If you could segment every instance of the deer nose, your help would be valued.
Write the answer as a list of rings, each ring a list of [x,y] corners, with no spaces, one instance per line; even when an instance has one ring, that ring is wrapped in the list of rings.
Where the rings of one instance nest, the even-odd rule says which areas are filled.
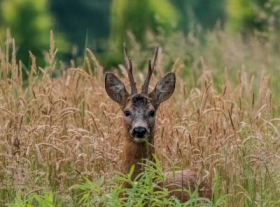
[[[137,127],[133,129],[133,136],[139,138],[144,138],[147,132],[147,131],[145,127]]]

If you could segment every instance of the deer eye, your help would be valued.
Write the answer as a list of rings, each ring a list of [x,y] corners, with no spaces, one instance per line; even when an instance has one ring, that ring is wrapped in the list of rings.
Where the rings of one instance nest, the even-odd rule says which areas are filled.
[[[149,114],[150,117],[154,117],[155,115],[155,111],[150,111]]]
[[[131,112],[129,111],[124,111],[124,115],[127,117],[131,115]]]

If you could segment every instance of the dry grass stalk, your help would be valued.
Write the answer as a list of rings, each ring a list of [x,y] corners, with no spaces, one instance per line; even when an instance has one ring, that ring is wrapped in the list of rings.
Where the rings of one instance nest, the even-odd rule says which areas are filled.
[[[102,175],[109,181],[119,169],[119,157],[122,151],[124,141],[122,135],[121,115],[117,106],[109,100],[102,85],[103,75],[103,70],[89,50],[90,57],[94,64],[92,71],[96,71],[93,75],[80,68],[74,67],[64,71],[64,76],[56,79],[47,78],[43,81],[36,81],[34,75],[37,70],[36,62],[31,53],[32,63],[28,88],[22,88],[22,63],[17,66],[13,40],[8,40],[4,48],[0,48],[0,65],[1,69],[0,92],[0,177],[4,179],[1,188],[0,195],[4,195],[8,188],[18,189],[24,196],[36,189],[46,189],[58,186],[60,193],[64,195],[68,193],[68,189],[82,180],[82,175],[89,176],[94,183]],[[185,72],[182,68],[192,71],[199,71],[202,59],[198,59],[191,67],[179,65],[176,71],[179,75],[177,86],[172,98],[157,111],[157,128],[155,132],[155,138],[156,154],[159,158],[165,171],[172,169],[167,159],[173,160],[174,165],[199,171],[201,176],[211,181],[218,175],[220,179],[219,190],[221,195],[229,194],[227,200],[229,205],[241,206],[250,199],[253,201],[253,187],[256,195],[255,203],[261,204],[264,186],[267,190],[266,194],[272,202],[280,191],[279,174],[280,167],[279,157],[279,131],[280,123],[274,112],[278,107],[273,100],[276,95],[273,90],[269,88],[271,79],[264,75],[260,76],[250,76],[248,71],[251,67],[247,66],[239,74],[239,83],[235,84],[229,77],[233,77],[229,68],[228,75],[222,83],[220,93],[212,78],[218,74],[211,67],[216,64],[209,53],[209,57],[205,55],[203,61],[204,73],[199,73],[201,78],[197,77],[195,73],[185,77]],[[247,51],[237,40],[227,39],[225,44],[220,44],[219,47],[231,47],[225,51],[225,60],[229,66],[237,64],[231,58],[235,60],[239,58],[243,61],[243,54],[236,53],[236,48],[242,48]],[[159,54],[162,67],[156,67],[158,71],[151,80],[150,85],[154,86],[162,76],[166,56]],[[104,191],[109,192],[112,186],[104,185]],[[56,51],[52,48],[50,53],[53,61]],[[135,75],[137,80],[141,80],[142,72]],[[17,97],[10,89],[17,90]],[[132,53],[136,53],[142,48],[137,48]],[[124,77],[123,82],[127,86],[128,82]],[[265,186],[264,181],[271,184]],[[234,40],[237,44],[231,45]],[[198,119],[197,108],[200,114]],[[10,51],[13,57],[9,57]],[[18,154],[17,146],[20,150]],[[36,76],[37,80],[41,78]]]

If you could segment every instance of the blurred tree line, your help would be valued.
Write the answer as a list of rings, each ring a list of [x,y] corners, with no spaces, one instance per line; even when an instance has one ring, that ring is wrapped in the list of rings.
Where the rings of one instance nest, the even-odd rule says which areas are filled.
[[[44,66],[44,51],[47,51],[49,47],[49,38],[50,30],[54,30],[56,44],[59,50],[60,58],[68,62],[70,59],[83,58],[85,48],[90,48],[95,54],[99,55],[103,65],[108,66],[115,65],[121,61],[121,55],[122,45],[126,40],[129,33],[140,45],[145,45],[145,39],[148,33],[156,35],[161,35],[166,38],[176,31],[180,31],[185,35],[191,33],[195,34],[198,29],[203,31],[212,30],[218,22],[221,27],[233,32],[247,35],[256,31],[270,31],[279,25],[279,14],[280,0],[176,0],[143,0],[139,1],[123,0],[82,0],[78,1],[72,0],[0,0],[0,46],[3,47],[3,43],[6,37],[8,27],[11,35],[15,38],[17,47],[17,58],[22,60],[27,69],[30,63],[29,58],[29,50],[35,55],[39,66]]]
[[[226,9],[228,18],[227,25],[230,30],[237,33],[241,32],[244,35],[250,35],[252,32],[257,31],[262,32],[267,31],[271,31],[279,28],[280,18],[280,0],[229,0]]]

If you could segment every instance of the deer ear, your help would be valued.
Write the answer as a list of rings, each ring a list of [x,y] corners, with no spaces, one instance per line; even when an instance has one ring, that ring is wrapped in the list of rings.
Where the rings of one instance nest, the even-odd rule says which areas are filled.
[[[128,93],[124,85],[120,79],[116,77],[113,73],[106,73],[105,78],[105,89],[109,97],[113,100],[121,105],[124,104],[125,101],[129,94]]]
[[[174,91],[175,87],[176,79],[175,74],[171,72],[172,73],[169,73],[159,81],[156,85],[154,89],[149,95],[152,99],[154,103],[156,108],[159,107],[160,104],[170,98]]]

